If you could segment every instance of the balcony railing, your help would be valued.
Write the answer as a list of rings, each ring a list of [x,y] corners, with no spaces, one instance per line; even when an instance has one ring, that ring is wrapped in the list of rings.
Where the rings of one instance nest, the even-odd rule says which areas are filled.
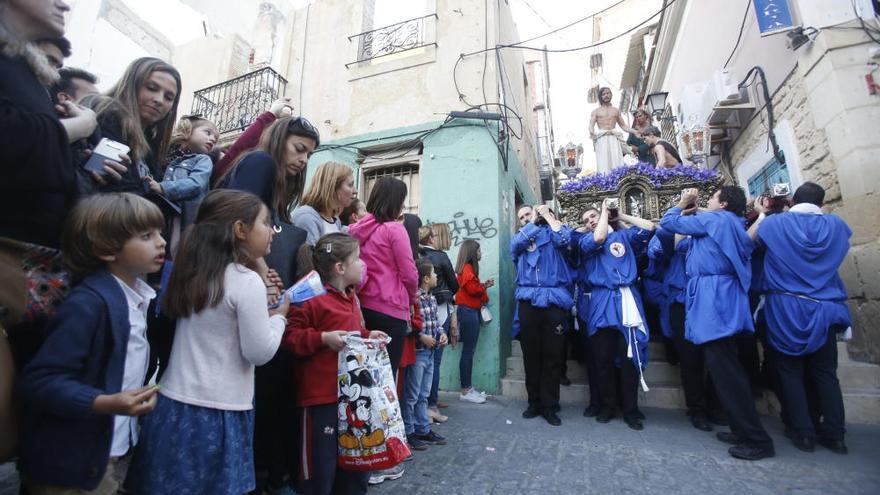
[[[426,46],[436,45],[436,41],[429,41],[426,34],[431,21],[438,18],[437,14],[431,14],[411,19],[348,37],[349,41],[358,40],[358,53],[356,61],[348,63],[346,67],[377,58],[418,48]]]
[[[283,95],[287,81],[271,68],[267,67],[261,69],[195,92],[192,110],[192,114],[200,114],[215,124],[221,135],[244,129],[262,112],[268,109],[272,101]]]

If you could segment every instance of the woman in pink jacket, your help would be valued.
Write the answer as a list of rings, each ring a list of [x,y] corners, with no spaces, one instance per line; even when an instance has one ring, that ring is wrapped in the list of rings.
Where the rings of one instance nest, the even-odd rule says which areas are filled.
[[[403,181],[388,176],[378,180],[373,187],[366,206],[367,214],[355,224],[349,226],[349,234],[360,242],[360,257],[366,267],[365,281],[359,292],[366,328],[370,330],[381,330],[392,338],[388,348],[392,369],[396,375],[403,349],[404,338],[408,332],[412,306],[417,300],[418,276],[408,235],[403,225],[397,221],[403,211],[407,188]]]

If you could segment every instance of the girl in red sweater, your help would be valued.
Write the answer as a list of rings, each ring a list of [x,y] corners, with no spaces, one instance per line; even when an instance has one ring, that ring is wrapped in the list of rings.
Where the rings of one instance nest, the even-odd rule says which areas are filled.
[[[311,267],[305,266],[303,272],[313,268],[319,273],[327,292],[300,305],[292,305],[288,314],[288,324],[282,342],[282,347],[298,356],[295,364],[296,404],[302,411],[300,421],[303,458],[300,468],[298,493],[306,494],[360,494],[366,492],[369,474],[344,471],[337,467],[337,354],[345,345],[343,338],[347,333],[356,332],[366,338],[387,338],[382,331],[366,331],[355,287],[362,279],[365,267],[360,259],[358,241],[346,234],[333,233],[321,237],[311,251]],[[307,257],[303,256],[300,263],[307,264]]]
[[[481,257],[481,251],[479,243],[470,239],[464,241],[460,247],[456,265],[457,279],[460,287],[455,297],[460,334],[460,340],[463,346],[460,361],[460,373],[461,389],[460,400],[476,403],[482,403],[486,401],[484,392],[478,391],[472,387],[471,380],[474,356],[479,335],[480,325],[480,310],[482,305],[488,304],[489,300],[486,290],[494,285],[494,279],[489,279],[484,283],[480,282],[479,275],[479,261]]]

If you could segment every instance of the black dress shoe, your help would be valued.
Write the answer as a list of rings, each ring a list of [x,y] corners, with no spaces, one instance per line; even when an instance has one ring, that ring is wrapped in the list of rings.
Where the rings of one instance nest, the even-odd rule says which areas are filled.
[[[820,438],[818,441],[819,444],[835,453],[839,454],[844,455],[848,454],[848,449],[846,445],[843,440],[829,440]]]
[[[522,417],[526,419],[531,419],[541,415],[541,412],[539,408],[533,406],[529,406],[522,414]]]
[[[802,451],[807,452],[814,452],[815,448],[815,442],[813,438],[805,436],[798,435],[794,435],[792,439],[793,443],[795,447]]]
[[[553,426],[561,426],[561,420],[558,415],[554,412],[544,412],[543,416],[547,422],[549,424]]]
[[[731,432],[719,432],[715,435],[717,439],[722,442],[733,445],[739,445],[743,442],[741,439]]]
[[[644,426],[641,419],[637,417],[632,417],[628,418],[624,418],[624,421],[628,427],[636,431],[640,431],[644,429]]]
[[[705,416],[701,414],[695,414],[689,417],[692,424],[695,428],[699,430],[708,432],[714,430],[711,424]]]
[[[560,379],[560,385],[565,386],[570,386],[572,382],[571,381],[568,377],[564,376],[563,375]]]
[[[771,447],[759,447],[751,445],[741,444],[732,447],[728,449],[729,454],[733,457],[740,459],[753,461],[775,456],[775,450]]]
[[[586,417],[594,417],[598,414],[599,410],[598,406],[591,405],[584,409],[583,416]]]
[[[713,424],[719,426],[728,426],[729,422],[724,414],[719,412],[720,413],[711,413],[707,414],[707,419]]]
[[[613,412],[606,410],[602,410],[594,417],[598,423],[609,423],[614,416]]]

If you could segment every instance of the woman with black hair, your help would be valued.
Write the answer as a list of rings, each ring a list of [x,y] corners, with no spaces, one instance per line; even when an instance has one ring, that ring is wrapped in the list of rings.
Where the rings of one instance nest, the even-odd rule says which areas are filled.
[[[367,328],[381,330],[392,338],[388,348],[393,372],[396,376],[403,350],[403,340],[408,331],[412,305],[417,301],[418,279],[411,242],[404,225],[396,220],[403,214],[407,190],[406,183],[390,176],[378,180],[373,187],[367,203],[367,215],[349,228],[349,234],[358,239],[361,247],[361,257],[367,269],[365,281],[359,293]]]

